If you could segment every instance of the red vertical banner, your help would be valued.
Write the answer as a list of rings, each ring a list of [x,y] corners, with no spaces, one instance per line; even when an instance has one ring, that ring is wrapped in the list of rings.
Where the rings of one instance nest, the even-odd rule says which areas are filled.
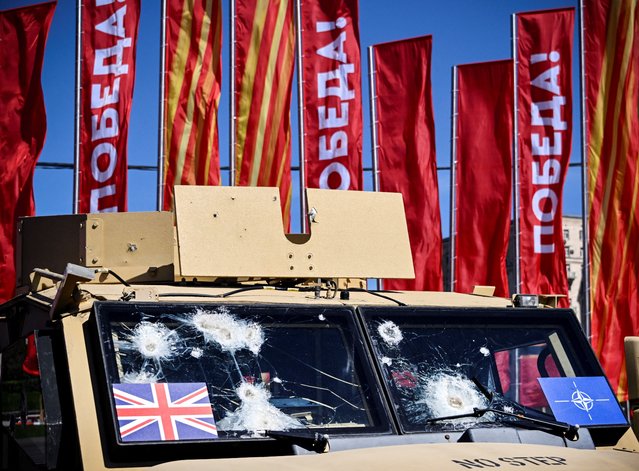
[[[329,189],[362,190],[362,108],[358,0],[304,0],[301,4],[303,94],[304,98],[304,142],[306,173],[305,179],[307,187]]]
[[[236,40],[235,44],[236,60],[235,68],[236,152],[236,184],[252,186],[279,186],[285,226],[288,226],[290,216],[291,186],[290,161],[291,157],[291,136],[290,109],[294,63],[294,43],[293,0],[231,0],[236,2],[236,16],[235,20]]]
[[[163,209],[171,210],[174,185],[218,185],[220,180],[219,157],[219,139],[217,126],[218,110],[221,88],[221,59],[222,21],[221,0],[167,0],[166,29],[167,46],[166,51],[165,90],[166,113],[164,117],[165,127],[165,143]]]
[[[639,335],[639,210],[637,203],[639,191],[639,115],[637,111],[639,100],[639,3],[635,0],[584,0],[584,34],[587,128],[587,146],[589,170],[589,243],[591,286],[592,345],[619,400],[625,400],[627,395],[627,378],[624,351],[624,337]]]
[[[495,287],[495,296],[509,297],[506,260],[510,230],[511,210],[513,135],[513,60],[490,62],[457,66],[457,93],[456,180],[457,184],[454,189],[456,205],[455,228],[455,261],[454,290],[460,292],[472,292],[474,285],[489,285]]]
[[[135,77],[135,56],[140,10],[140,0],[91,0],[83,2],[82,13],[82,51],[80,109],[80,167],[78,211],[82,213],[123,211],[127,210],[127,145],[129,120]]]
[[[415,280],[385,280],[384,287],[388,289],[419,290],[443,290],[441,263],[442,240],[435,147],[434,121],[431,86],[431,62],[432,40],[431,36],[417,38],[387,43],[374,46],[375,82],[377,101],[377,123],[379,151],[379,178],[381,191],[402,193],[405,207],[415,273]]]
[[[568,287],[563,239],[562,214],[562,198],[564,182],[570,159],[572,135],[572,62],[574,23],[574,8],[517,14],[516,28],[517,38],[517,110],[519,163],[520,249],[521,292],[540,294],[568,294]],[[559,304],[567,308],[569,301],[565,297]]]
[[[46,42],[56,3],[51,2],[32,6],[0,11],[0,101],[0,178],[0,304],[14,295],[16,281],[14,253],[17,219],[21,216],[32,216],[35,210],[33,194],[33,173],[46,136],[46,114],[41,82],[41,73]]]

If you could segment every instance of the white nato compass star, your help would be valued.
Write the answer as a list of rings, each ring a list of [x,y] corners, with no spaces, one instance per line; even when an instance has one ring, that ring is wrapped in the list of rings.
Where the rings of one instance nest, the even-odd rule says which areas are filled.
[[[593,420],[590,411],[593,409],[595,402],[607,402],[610,400],[607,398],[597,399],[593,399],[585,392],[579,389],[574,381],[573,382],[575,389],[571,396],[571,399],[561,400],[556,400],[552,402],[559,403],[565,403],[570,402],[577,408],[586,412],[588,416],[591,421]]]

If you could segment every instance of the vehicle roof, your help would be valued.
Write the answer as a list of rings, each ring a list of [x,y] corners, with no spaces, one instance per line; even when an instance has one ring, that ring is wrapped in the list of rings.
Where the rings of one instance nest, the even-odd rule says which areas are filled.
[[[330,305],[359,306],[363,305],[382,306],[393,306],[399,304],[393,300],[407,305],[414,306],[466,307],[502,308],[512,307],[512,300],[505,298],[447,292],[397,291],[382,291],[383,295],[392,299],[386,299],[366,291],[349,290],[349,299],[340,299],[339,294],[333,298],[327,297],[327,291],[322,287],[317,298],[314,291],[299,291],[297,287],[289,289],[262,285],[263,289],[242,291],[228,296],[223,296],[235,290],[242,289],[242,285],[232,287],[161,285],[136,285],[130,288],[124,287],[120,284],[91,284],[79,284],[79,290],[110,300],[117,300],[123,297],[123,292],[135,291],[136,301],[187,302],[263,303],[322,305]]]

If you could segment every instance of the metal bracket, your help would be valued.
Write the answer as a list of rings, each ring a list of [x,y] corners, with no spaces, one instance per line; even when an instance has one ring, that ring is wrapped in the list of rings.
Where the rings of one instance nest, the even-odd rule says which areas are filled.
[[[67,264],[62,280],[50,309],[49,315],[52,320],[64,312],[67,312],[71,306],[77,306],[78,302],[74,299],[74,292],[78,283],[91,281],[95,276],[95,270],[77,265],[73,264]]]

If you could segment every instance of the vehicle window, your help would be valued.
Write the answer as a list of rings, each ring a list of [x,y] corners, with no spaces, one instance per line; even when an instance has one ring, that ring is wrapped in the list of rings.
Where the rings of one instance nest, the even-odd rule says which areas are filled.
[[[525,406],[537,408],[549,413],[548,404],[537,378],[544,377],[558,377],[563,376],[552,354],[552,350],[545,341],[534,345],[522,347],[516,347],[494,352],[494,359],[498,374],[499,392],[506,398],[520,403]]]
[[[313,308],[298,306],[276,306],[112,303],[95,304],[95,310],[105,375],[111,393],[109,398],[119,439],[123,441],[147,441],[192,439],[205,440],[208,436],[188,432],[189,425],[205,429],[215,426],[217,432],[208,439],[239,438],[267,430],[291,430],[308,428],[336,433],[362,433],[388,431],[390,422],[384,412],[356,326],[353,311],[343,307]],[[135,397],[144,405],[161,399],[158,386],[141,393],[140,385],[168,385],[170,400],[188,396],[183,384],[194,384],[193,394],[205,387],[214,418],[198,423],[178,420],[174,430],[160,430],[161,418],[145,426],[139,417],[116,420],[120,410],[134,415]],[[202,403],[183,399],[184,403],[199,407]]]
[[[0,388],[2,426],[15,444],[37,465],[43,465],[45,461],[46,418],[44,409],[35,345],[28,346],[26,339],[19,341],[2,352],[1,359],[2,366]],[[32,336],[28,341],[34,342]]]
[[[377,361],[403,429],[409,432],[464,430],[473,425],[490,426],[517,419],[486,413],[480,417],[446,418],[471,413],[475,410],[493,407],[498,403],[500,409],[514,413],[522,413],[539,418],[554,418],[539,384],[538,378],[564,376],[599,376],[603,374],[587,344],[566,327],[572,312],[559,310],[501,311],[482,309],[398,308],[361,308]]]

